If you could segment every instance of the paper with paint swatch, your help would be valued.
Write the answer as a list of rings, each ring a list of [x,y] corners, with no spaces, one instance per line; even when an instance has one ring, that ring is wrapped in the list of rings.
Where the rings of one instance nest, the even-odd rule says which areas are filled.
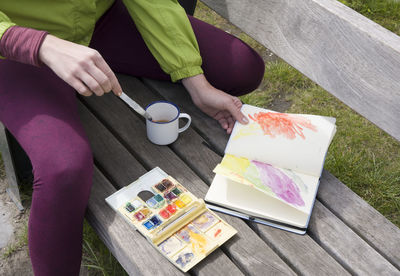
[[[237,123],[235,125],[225,150],[225,153],[273,165],[280,168],[283,168],[319,177],[321,173],[326,153],[336,131],[335,118],[323,116],[303,114],[295,114],[281,113],[249,105],[243,105],[242,110],[249,120],[249,124],[245,125]]]
[[[214,170],[214,172],[235,181],[249,186],[257,190],[277,199],[283,203],[287,204],[306,213],[310,212],[317,187],[319,178],[314,176],[304,174],[285,169],[275,167],[269,164],[232,155],[226,154],[220,164]]]
[[[236,123],[225,150],[225,155],[221,162],[214,170],[216,176],[205,198],[207,203],[236,210],[273,221],[292,225],[301,228],[307,228],[309,219],[315,199],[326,153],[336,131],[335,118],[313,115],[280,113],[244,104],[241,111],[249,118],[249,124],[245,125]],[[253,189],[242,189],[237,183]],[[258,204],[254,202],[255,198],[261,202]],[[259,196],[257,192],[264,195]]]

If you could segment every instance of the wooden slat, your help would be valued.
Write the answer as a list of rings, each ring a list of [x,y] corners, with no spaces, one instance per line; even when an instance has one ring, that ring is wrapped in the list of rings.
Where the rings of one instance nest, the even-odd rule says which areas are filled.
[[[147,160],[147,169],[159,166],[172,175],[177,175],[177,171],[183,176],[182,170],[183,168],[180,160],[175,156],[176,160],[173,160],[164,152],[170,150],[165,147],[156,147],[141,136],[145,134],[143,123],[132,113],[124,103],[111,94],[98,98],[96,97],[86,98],[83,100],[99,112],[101,118],[109,123],[113,127],[122,125],[121,136],[125,140],[130,151],[139,153],[148,157],[151,161]],[[225,273],[236,275],[242,275],[242,273],[230,259],[219,249],[206,258],[207,265],[196,265],[192,270],[195,274],[204,275],[226,275]],[[106,174],[111,176],[115,181],[119,181],[119,173],[130,166],[133,171],[137,168],[143,171],[143,166],[136,167],[138,162],[131,163],[132,158],[121,160],[126,164],[123,166],[113,166],[110,171],[106,171]],[[103,164],[108,162],[113,163],[116,159],[124,156],[113,155],[109,155],[109,150],[100,147],[96,147],[92,149],[95,151],[95,156],[100,159],[99,162]],[[84,124],[91,127],[91,131],[96,131],[97,135],[105,137],[105,141],[113,139],[100,124],[95,121],[93,116],[86,114],[86,118],[93,117]],[[186,185],[195,195],[199,193],[194,189],[201,186],[195,175],[188,175],[186,172],[186,179],[177,179],[183,183],[190,183],[190,185]],[[153,247],[153,255],[159,255],[163,258]],[[123,184],[124,185],[129,184],[134,178]],[[172,166],[165,166],[173,161]],[[92,139],[97,139],[97,137],[92,137]],[[165,271],[165,275],[169,274]]]
[[[95,117],[82,103],[78,103],[78,108],[81,120],[89,139],[96,165],[101,167],[102,172],[111,180],[113,185],[119,189],[129,184],[137,179],[147,171],[132,155]]]
[[[394,274],[399,272],[391,263],[387,261],[339,219],[334,215],[317,200],[314,209],[313,217],[310,222],[309,233],[314,241],[315,240],[327,251],[352,273],[361,274],[369,273],[376,274],[383,274],[381,273]],[[206,176],[207,183],[211,183],[213,175],[212,170],[219,162],[221,158],[214,153],[214,159],[209,153],[207,158],[204,158],[203,152],[200,147],[196,147],[197,151],[193,151],[192,144],[199,144],[195,136],[191,135],[178,140],[173,146],[174,150],[181,156],[188,160],[187,163],[199,169],[198,173]],[[196,165],[203,161],[202,167],[208,166],[205,172],[204,168],[200,168]],[[276,243],[274,237],[272,243]],[[292,252],[297,254],[299,250]],[[373,258],[374,262],[369,261]],[[355,255],[354,252],[360,252]],[[275,234],[279,235],[279,232]]]
[[[177,275],[183,274],[171,264],[149,244],[147,240],[143,237],[116,214],[105,202],[105,198],[117,190],[111,184],[96,167],[94,175],[92,190],[88,206],[87,219],[119,262],[130,275],[149,275],[160,274],[154,266],[154,262],[161,262],[160,266],[168,272]],[[115,183],[120,187],[136,179],[146,171],[112,135],[94,117],[81,103],[78,103],[80,117],[91,144],[91,146],[96,164],[100,164],[103,170],[109,170],[118,169],[119,177]],[[108,156],[110,162],[104,162],[103,156]]]
[[[20,197],[17,179],[16,172],[13,160],[9,143],[5,126],[0,122],[0,146],[1,158],[3,161],[8,186],[6,189],[7,193],[20,211],[24,210],[24,207],[22,205]]]
[[[382,271],[393,272],[397,271],[390,263],[385,260],[366,243],[362,240],[350,229],[346,226],[336,217],[332,214],[321,204],[317,201],[311,221],[309,230],[311,235],[329,252],[346,267],[351,269],[354,272],[360,272],[365,271],[381,273]],[[168,99],[172,99],[178,104],[184,104],[186,111],[190,114],[197,112],[193,106],[188,104],[189,99],[181,99],[183,96],[177,97],[175,95],[184,95],[183,87],[178,85],[172,86],[167,83],[154,81],[145,80],[146,84],[150,85],[157,91],[163,95]],[[208,157],[208,162],[204,164],[206,171],[201,174],[207,179],[206,182],[210,183],[212,176],[212,170],[219,161],[219,159],[210,160]],[[347,233],[348,237],[346,237],[354,242],[349,245],[348,240],[337,240],[335,235],[328,231],[317,231],[322,228],[327,229],[335,228],[338,233]],[[392,231],[387,232],[394,236],[384,236],[388,239],[380,238],[378,245],[385,247],[394,239],[399,237]],[[369,224],[358,219],[359,223],[364,222],[363,226],[373,235],[382,235],[379,230],[368,226]],[[196,160],[196,153],[187,148],[185,153],[190,156],[187,160]],[[202,128],[202,123],[209,119],[204,116],[201,120],[192,122],[199,128]],[[379,222],[393,225],[376,211],[374,213],[378,213]],[[325,179],[325,173],[321,181],[321,187],[329,186],[329,181]],[[327,195],[322,196],[327,197],[333,202],[336,197],[340,198],[340,193],[333,193],[337,197],[333,196]],[[361,206],[367,210],[375,210],[370,206],[365,202]],[[355,194],[348,189],[344,191],[345,195]],[[363,252],[359,254],[349,254],[351,250]],[[185,143],[181,145],[175,147],[180,150],[184,149]],[[222,130],[218,128],[213,130],[212,134]],[[340,181],[337,185],[345,187]],[[357,221],[357,216],[350,217]],[[372,258],[374,262],[367,261]],[[221,143],[213,143],[216,145]],[[220,152],[223,149],[219,148]],[[350,208],[349,212],[353,211]],[[397,251],[398,256],[400,253]],[[396,253],[392,252],[392,255]]]
[[[390,261],[395,266],[400,270],[400,229],[388,220],[376,210],[327,171],[324,171],[318,193],[318,199],[325,205],[338,217],[348,225],[373,247]]]
[[[297,272],[307,274],[346,274],[346,271],[322,248],[309,236],[301,236],[280,231],[262,225],[249,223],[263,239],[279,253]],[[212,171],[215,166],[220,162],[221,157],[207,152],[205,156],[201,150],[202,138],[191,134],[189,137],[183,136],[176,142],[172,146],[176,151],[198,174],[202,176],[207,183],[210,184],[214,175]],[[164,95],[168,99],[175,102],[190,114],[198,113],[199,119],[193,121],[195,129],[202,129],[204,124],[211,119],[195,110],[198,109],[190,102],[189,97],[183,97],[186,94],[181,85],[171,85],[168,83],[160,82],[146,81],[146,84],[151,84],[152,88]],[[214,129],[209,130],[209,141],[216,145],[226,145],[228,135],[214,135],[219,132],[223,134],[223,131],[217,124]],[[223,137],[224,141],[216,141],[216,137]],[[220,147],[218,151],[223,151]],[[203,161],[202,165],[197,165]]]
[[[400,38],[394,34],[335,0],[248,0],[244,1],[226,0],[203,0],[207,5],[216,11],[325,89],[337,97],[343,102],[400,141],[400,125],[398,121],[400,114]]]
[[[228,244],[226,251],[237,264],[241,264],[242,270],[251,275],[258,274],[265,270],[275,274],[282,274],[289,275],[294,273],[270,248],[241,220],[227,215],[220,215],[224,219],[238,230],[239,234],[232,240]],[[187,163],[193,162],[197,166],[191,166],[192,170],[201,176],[205,172],[202,168],[214,160],[216,154],[202,143],[204,141],[193,129],[189,128],[171,147],[177,154],[181,153],[181,151],[176,151],[175,148],[190,148],[189,152],[196,152],[192,155],[183,154],[178,156]],[[123,82],[125,89],[130,96],[135,98],[138,103],[142,104],[161,99],[149,91],[138,81],[130,77],[121,75],[119,79]],[[203,185],[201,197],[204,197],[208,189],[207,185]]]
[[[93,178],[93,184],[86,214],[86,217],[91,226],[95,229],[99,236],[119,262],[130,275],[160,275],[160,267],[166,275],[185,275],[174,266],[165,258],[154,249],[140,233],[136,231],[131,227],[110,208],[105,202],[105,198],[115,192],[116,190],[106,178],[101,173],[96,167]]]
[[[124,110],[125,106],[121,105],[119,101],[111,104],[106,100],[103,104],[110,106],[111,112],[107,111],[105,117],[112,116],[110,113],[115,113],[117,117],[126,118],[121,120],[111,126],[116,129],[118,133],[123,132],[124,129],[134,129],[139,133],[135,136],[129,133],[125,136],[120,136],[130,145],[130,150],[138,154],[143,152],[147,154],[142,160],[149,168],[158,165],[182,182],[186,186],[195,194],[200,197],[204,197],[208,186],[192,173],[188,174],[189,168],[167,147],[161,147],[152,145],[146,138],[144,132],[145,130],[143,122],[133,117],[120,115]],[[275,274],[293,275],[294,273],[244,222],[239,219],[228,216],[221,216],[229,223],[235,227],[239,232],[233,239],[229,241],[223,246],[224,250],[241,268],[246,274],[254,275],[262,271],[269,271]],[[142,89],[137,89],[135,84],[141,84],[137,82],[127,86],[125,81],[120,78],[125,90],[128,94],[141,95],[151,95],[151,92],[146,89],[141,85]],[[120,158],[117,154],[111,156],[101,154],[103,159],[112,163],[115,158]],[[195,268],[202,272],[210,261],[208,257],[205,262],[200,264]],[[112,172],[113,175],[118,175],[123,168],[116,167]],[[89,105],[97,110],[97,98],[95,103]],[[90,123],[91,127],[96,124]],[[183,180],[179,178],[184,176]]]
[[[353,274],[362,275],[400,275],[400,271],[397,269],[381,255],[376,251],[339,219],[330,212],[322,203],[317,200],[314,207],[312,217],[309,227],[309,234],[315,240],[342,264]]]

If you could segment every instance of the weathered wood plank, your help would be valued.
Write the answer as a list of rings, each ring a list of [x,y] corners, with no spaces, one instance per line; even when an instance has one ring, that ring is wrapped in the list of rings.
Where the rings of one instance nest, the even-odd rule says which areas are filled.
[[[294,272],[273,252],[271,248],[266,245],[242,220],[226,215],[221,215],[225,220],[236,228],[240,232],[237,236],[227,244],[227,249],[225,250],[237,264],[241,264],[242,270],[251,275],[257,274],[263,271],[268,271],[275,274],[279,274],[283,273],[289,275]],[[195,166],[191,166],[192,170],[198,174],[202,175],[204,171],[203,167],[211,161],[215,160],[216,154],[203,144],[204,140],[190,127],[171,147],[186,164],[191,163],[197,164]],[[123,83],[125,89],[130,96],[135,98],[138,103],[146,103],[160,99],[160,97],[156,96],[145,88],[140,82],[128,76],[121,75],[119,78]],[[189,152],[196,152],[192,155],[184,154],[179,154],[183,151],[177,151],[176,148],[189,148]],[[209,188],[204,184],[203,187],[201,197],[203,197]]]
[[[206,4],[314,81],[353,109],[400,141],[400,126],[397,121],[400,116],[400,81],[398,77],[400,73],[400,37],[394,34],[335,0],[267,0],[263,1],[255,0],[240,1],[228,0],[203,0]]]
[[[102,168],[106,170],[106,174],[111,177],[119,187],[125,186],[125,185],[130,183],[146,172],[146,171],[136,160],[113,136],[82,104],[79,104],[79,110],[82,121],[86,131],[88,134],[96,163],[102,164]],[[239,271],[231,270],[232,264],[222,252],[208,256],[206,263],[214,261],[215,264],[211,264],[201,270],[207,273],[212,273],[218,275],[216,272],[216,268],[222,268],[222,271],[230,271],[237,275],[241,273],[234,273]],[[158,255],[162,256],[153,248],[152,254]],[[133,262],[142,261],[138,259],[130,259],[129,261]],[[130,251],[123,247],[119,250],[124,250],[129,252]],[[200,270],[196,266],[193,271]],[[148,243],[147,239],[142,241]],[[164,275],[169,275],[166,271]]]
[[[323,171],[322,179],[317,196],[320,201],[325,205],[338,217],[344,222],[351,227],[353,231],[359,235],[386,258],[395,266],[400,270],[400,229],[388,220],[376,210],[327,171]]]
[[[100,167],[102,171],[117,189],[119,189],[133,182],[147,171],[134,157],[115,137],[112,133],[109,132],[81,102],[78,102],[78,108],[79,114],[89,140],[92,150],[96,165]]]
[[[122,115],[126,112],[124,104],[121,105],[119,100],[115,103],[107,100],[100,104],[94,98],[95,103],[91,101],[90,106],[97,110],[103,110],[105,104],[110,109],[104,117],[113,116],[111,112],[122,119],[114,122],[112,126],[117,135],[129,129],[138,131],[136,136],[129,132],[121,136],[130,148],[130,151],[139,156],[145,155],[142,160],[146,167],[151,168],[157,165],[175,177],[191,190],[194,194],[203,198],[207,190],[207,185],[203,182],[193,173],[189,174],[190,170],[168,147],[164,147],[156,146],[147,141],[145,134],[145,128],[143,122],[134,116],[130,116]],[[235,237],[223,246],[225,252],[233,259],[235,263],[241,266],[241,270],[250,275],[254,275],[263,271],[269,271],[274,274],[294,275],[293,271],[241,220],[227,216],[223,216],[228,222],[236,228],[239,232]],[[132,87],[120,78],[127,94],[142,95],[152,95],[140,82],[134,82]],[[205,262],[200,264],[196,267],[200,273],[205,274],[203,272],[211,261],[213,256],[209,256]],[[105,161],[113,163],[115,158],[120,158],[117,154],[111,156],[99,153]],[[110,173],[117,176],[125,168],[116,166]],[[225,273],[230,270],[226,270],[221,269],[221,273]],[[142,89],[138,89],[135,84],[139,84]],[[92,121],[89,125],[96,126]],[[221,253],[216,253],[218,258],[222,258],[218,256]],[[98,130],[92,129],[98,134]]]
[[[324,206],[317,201],[311,221],[309,232],[314,238],[318,237],[317,241],[324,246],[327,251],[334,255],[337,260],[347,267],[359,272],[363,269],[371,272],[382,272],[385,268],[389,271],[395,271],[391,264],[385,260],[366,243],[356,235],[336,217],[330,213]],[[190,114],[195,111],[195,107],[187,103],[188,99],[181,100],[183,92],[178,90],[183,90],[183,87],[178,85],[172,86],[167,83],[154,81],[145,80],[146,84],[150,85],[157,91],[163,95],[168,99],[173,99],[177,104],[181,104],[185,103],[185,110]],[[200,174],[205,178],[207,183],[210,183],[213,175],[212,170],[221,158],[215,158],[209,157],[203,168],[207,170]],[[336,239],[335,235],[329,232],[318,232],[318,229],[330,229],[336,226],[335,230],[339,233],[346,233],[353,243],[349,244],[347,240],[343,241]],[[192,150],[183,143],[176,146],[176,150],[182,150],[187,151],[183,155],[189,155],[188,162],[190,165],[190,160],[198,160],[195,156],[197,152]],[[365,227],[375,235],[383,235],[380,231],[367,226],[369,224],[364,222],[363,227]],[[201,128],[204,121],[209,120],[204,115],[201,120],[193,121],[197,128]],[[379,239],[387,247],[387,243],[398,237],[398,235],[389,236],[384,236],[389,240]],[[334,202],[336,197],[340,198],[342,194],[336,192],[333,197],[328,194],[324,196],[331,198],[329,199]],[[324,174],[321,180],[321,187],[329,186]],[[391,225],[382,215],[375,211],[382,220],[378,220],[382,223],[386,222]],[[375,210],[361,199],[358,199],[363,202],[363,208]],[[361,254],[349,254],[353,250],[354,252],[361,251]],[[223,132],[218,128],[213,130],[213,134],[218,131]],[[357,220],[354,212],[351,219]],[[350,192],[354,194],[347,187],[346,195]],[[373,258],[375,262],[368,262],[367,260]],[[339,182],[336,185],[346,186]],[[184,139],[180,139],[175,143],[179,143]],[[191,136],[192,143],[196,140]],[[182,95],[178,98],[174,95]],[[211,140],[216,139],[214,135]],[[213,143],[216,145],[221,143]],[[352,211],[350,207],[349,212]]]
[[[97,168],[95,168],[93,179],[93,184],[86,214],[87,220],[96,231],[102,240],[127,272],[131,275],[160,275],[160,268],[162,266],[164,275],[185,275],[154,249],[143,236],[132,228],[107,205],[104,199],[116,191],[109,181],[105,178]],[[154,263],[158,264],[156,267]]]
[[[20,197],[17,179],[16,172],[8,141],[6,130],[5,126],[0,122],[0,145],[1,157],[3,161],[6,174],[7,182],[8,186],[6,190],[8,194],[17,207],[21,211],[25,209],[22,205]]]
[[[152,155],[153,159],[152,163],[146,168],[151,168],[170,161],[167,155],[163,154],[164,147],[159,147],[159,150],[144,138],[140,139],[140,133],[145,136],[144,126],[142,122],[118,99],[114,96],[110,94],[99,98],[95,97],[89,99],[85,98],[84,102],[91,102],[93,106],[101,102],[106,105],[99,110],[104,117],[104,119],[113,125],[120,125],[114,122],[126,121],[132,128],[123,128],[122,132],[127,134],[129,139],[125,140],[130,144],[129,149],[133,152],[138,149],[140,153]],[[241,271],[235,265],[219,248],[204,261],[208,265],[196,266],[190,271],[200,275],[223,275],[227,273],[234,275],[242,275]],[[137,178],[131,178],[128,182],[124,183],[119,179],[119,173],[123,170],[130,166],[132,170],[138,169],[143,174],[144,168],[136,162],[131,163],[132,159],[131,157],[122,161],[126,163],[123,166],[111,165],[110,171],[106,171],[106,174],[111,176],[117,182],[123,185],[130,183]],[[88,126],[99,136],[103,137],[103,141],[94,143],[102,144],[107,140],[111,142],[109,146],[116,143],[111,141],[113,138],[96,120],[93,115],[84,114],[87,120],[83,125]],[[109,155],[109,150],[114,150],[111,148],[106,150],[101,147],[96,147],[92,149],[95,151],[95,156],[100,159],[99,163],[103,164],[108,162],[111,163],[117,162],[116,159],[125,156]],[[152,248],[152,254],[162,256],[156,250]],[[183,169],[175,166],[172,171],[176,172]],[[190,182],[177,179],[183,183],[195,183],[192,178]],[[160,167],[169,172],[168,167],[160,165]],[[192,192],[194,187],[187,185]],[[82,113],[88,112],[81,108]],[[92,140],[99,138],[91,136]],[[177,162],[179,165],[179,160],[176,156]],[[156,149],[153,151],[149,149],[154,148]],[[137,128],[138,124],[142,128]],[[145,152],[140,152],[142,148]],[[121,146],[118,151],[121,152]],[[166,271],[165,275],[169,275]],[[114,117],[116,115],[119,119]]]
[[[312,216],[309,227],[309,234],[315,240],[327,251],[349,270],[354,275],[400,275],[400,271],[396,268],[381,255],[376,251],[339,219],[330,212],[322,203],[317,200],[314,207]]]
[[[282,258],[294,268],[296,272],[306,274],[346,274],[346,271],[322,248],[309,236],[300,236],[273,229],[262,225],[249,223],[264,240],[279,253]],[[212,171],[215,166],[220,162],[221,157],[215,154],[202,151],[200,146],[195,145],[202,145],[202,140],[198,135],[194,135],[189,132],[190,136],[181,136],[172,146],[179,156],[185,160],[197,173],[203,177],[206,183],[210,184],[214,175]],[[171,85],[166,82],[160,82],[146,81],[146,85],[151,83],[153,89],[161,93],[168,99],[175,102],[190,114],[195,113],[197,108],[188,99],[189,97],[184,98],[185,93],[181,85]],[[220,127],[216,124],[215,128],[210,130],[208,140],[215,145],[225,145],[227,141],[228,137]],[[193,120],[194,128],[198,129],[202,129],[205,123],[211,119],[198,112],[199,120]],[[197,165],[202,161],[206,161],[201,166]],[[225,141],[216,141],[216,139],[221,139],[220,136]],[[140,97],[135,97],[139,102],[141,101]],[[219,132],[224,135],[214,135]],[[180,98],[175,96],[180,94]],[[218,151],[223,151],[220,147]]]

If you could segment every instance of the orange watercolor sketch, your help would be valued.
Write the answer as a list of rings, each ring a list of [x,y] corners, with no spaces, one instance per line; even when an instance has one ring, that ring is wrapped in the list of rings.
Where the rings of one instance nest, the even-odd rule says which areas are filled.
[[[274,138],[278,135],[283,135],[287,138],[292,140],[296,138],[296,135],[300,136],[303,139],[305,139],[305,135],[303,133],[304,128],[307,128],[317,133],[317,128],[307,119],[303,117],[289,114],[282,113],[264,112],[260,112],[253,115],[254,116],[248,115],[252,120],[259,124],[263,131],[265,135],[269,135]]]

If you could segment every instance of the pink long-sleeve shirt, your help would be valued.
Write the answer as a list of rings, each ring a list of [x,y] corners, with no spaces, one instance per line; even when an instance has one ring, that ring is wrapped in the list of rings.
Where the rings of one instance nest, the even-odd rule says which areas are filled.
[[[42,43],[44,39],[48,33],[45,31],[40,31],[33,29],[24,27],[16,26],[12,26],[4,33],[0,41],[0,54],[8,59],[17,61],[23,63],[30,64],[36,66],[40,66],[41,62],[39,58],[39,50]]]

